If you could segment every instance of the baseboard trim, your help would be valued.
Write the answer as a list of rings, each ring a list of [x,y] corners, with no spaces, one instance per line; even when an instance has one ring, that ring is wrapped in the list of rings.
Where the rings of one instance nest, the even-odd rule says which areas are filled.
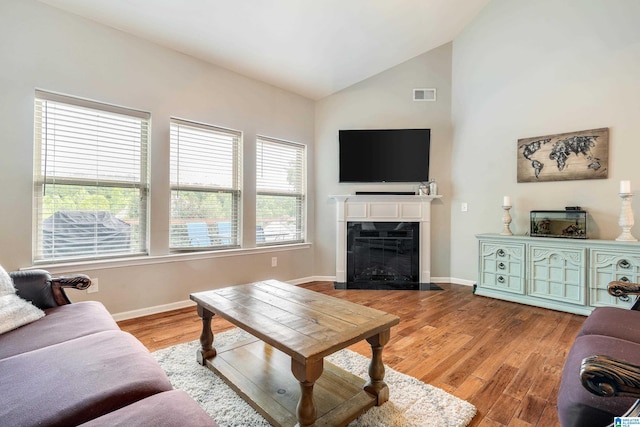
[[[309,277],[291,280],[285,281],[286,283],[294,285],[299,285],[305,283],[311,282],[319,280],[314,276],[309,276]]]
[[[190,307],[195,307],[195,301],[187,300],[155,306],[129,311],[117,313],[112,315],[115,321],[120,321],[132,319],[170,311]],[[319,276],[311,276],[311,277],[289,280],[285,282],[296,286],[297,285],[314,281],[331,280],[329,279],[324,279]]]
[[[112,315],[115,321],[121,321],[156,314],[189,307],[195,307],[195,302],[188,300],[184,300],[177,302],[140,309],[118,313]]]
[[[335,282],[336,280],[336,276],[313,276],[311,281],[328,281]]]
[[[177,302],[155,306],[129,311],[112,314],[115,321],[120,321],[132,319],[189,307],[193,307],[197,304],[190,300],[185,300]],[[335,282],[336,278],[335,276],[309,276],[309,277],[290,280],[285,282],[294,285],[299,285],[305,283],[316,281],[328,281]],[[446,277],[432,277],[432,283],[450,283],[469,286],[472,286],[477,282],[469,280]]]
[[[432,277],[431,280],[434,283],[448,283],[468,286],[472,286],[476,284],[476,281],[464,279],[449,277]]]
[[[431,277],[431,282],[436,283],[449,283],[463,285],[468,286],[472,286],[476,284],[476,281],[472,280],[463,279],[448,277]],[[296,281],[289,281],[288,283],[294,284],[298,284],[305,283],[311,281],[329,281],[336,282],[336,276],[312,276],[305,279],[301,279]]]

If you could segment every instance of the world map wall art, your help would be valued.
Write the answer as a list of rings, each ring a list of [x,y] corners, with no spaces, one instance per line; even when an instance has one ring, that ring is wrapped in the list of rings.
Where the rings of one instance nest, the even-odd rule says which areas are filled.
[[[598,179],[606,179],[608,175],[608,160],[609,128],[604,128],[598,129],[519,139],[517,156],[517,182],[535,182],[569,180]]]

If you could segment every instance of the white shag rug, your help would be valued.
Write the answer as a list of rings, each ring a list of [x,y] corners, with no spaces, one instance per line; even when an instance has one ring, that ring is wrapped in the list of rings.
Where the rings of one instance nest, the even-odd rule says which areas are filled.
[[[471,404],[448,393],[443,390],[424,383],[415,378],[398,372],[385,366],[385,379],[390,391],[390,400],[381,406],[374,406],[358,418],[350,423],[347,427],[463,427],[468,425],[476,413],[476,408]],[[202,406],[221,427],[244,427],[248,426],[269,427],[269,423],[238,395],[218,376],[196,362],[196,351],[199,347],[199,341],[193,341],[151,353],[165,370],[174,388],[186,391]],[[369,359],[355,352],[345,349],[331,355],[326,360],[364,379],[368,378]],[[219,348],[249,337],[247,333],[238,328],[215,335],[215,346]]]

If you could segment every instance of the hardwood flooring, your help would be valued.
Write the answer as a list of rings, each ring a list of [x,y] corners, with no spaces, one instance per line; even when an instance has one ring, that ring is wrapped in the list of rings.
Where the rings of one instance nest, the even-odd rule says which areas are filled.
[[[507,426],[512,427],[548,427],[559,426],[556,407],[556,401],[563,365],[571,345],[585,317],[473,295],[471,287],[441,283],[442,291],[396,291],[334,290],[332,282],[313,282],[300,286],[316,291],[382,310],[400,316],[400,324],[392,329],[390,341],[384,350],[383,361],[387,366],[445,390],[476,405],[478,412],[470,426],[487,427]],[[136,336],[152,351],[180,343],[199,339],[201,324],[194,307],[120,322],[120,327]],[[234,327],[223,319],[214,317],[212,327],[214,334]],[[370,346],[364,341],[349,348],[370,357]]]

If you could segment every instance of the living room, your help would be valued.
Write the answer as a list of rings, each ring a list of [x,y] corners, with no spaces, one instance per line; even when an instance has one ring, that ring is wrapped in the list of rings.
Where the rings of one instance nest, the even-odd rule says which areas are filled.
[[[330,196],[363,190],[415,191],[418,185],[339,185],[337,175],[337,130],[352,128],[431,128],[431,172],[443,197],[432,203],[432,281],[472,286],[477,281],[478,261],[476,234],[502,230],[502,197],[511,196],[512,231],[523,236],[529,229],[529,211],[580,206],[590,214],[590,238],[614,240],[619,233],[619,180],[631,180],[633,193],[640,180],[635,161],[640,90],[636,80],[640,70],[640,5],[634,0],[540,1],[492,0],[453,40],[331,95],[313,100],[160,46],[37,1],[6,0],[0,6],[2,112],[0,173],[6,209],[0,214],[3,242],[0,259],[7,271],[32,267],[34,92],[38,89],[151,112],[152,116],[150,182],[149,256],[132,259],[43,266],[55,274],[83,273],[100,280],[98,293],[70,292],[73,301],[98,300],[119,320],[188,306],[190,293],[269,278],[296,284],[335,278],[335,203]],[[304,143],[307,147],[306,242],[274,247],[257,247],[253,233],[245,233],[241,249],[214,253],[173,254],[169,249],[169,121],[171,116],[243,131],[245,157],[242,223],[247,230],[255,226],[254,148],[256,134]],[[610,132],[608,179],[534,183],[516,183],[516,143],[521,138],[607,127]],[[411,97],[413,88],[437,88],[437,102],[414,102]],[[634,199],[633,211],[640,208]]]

